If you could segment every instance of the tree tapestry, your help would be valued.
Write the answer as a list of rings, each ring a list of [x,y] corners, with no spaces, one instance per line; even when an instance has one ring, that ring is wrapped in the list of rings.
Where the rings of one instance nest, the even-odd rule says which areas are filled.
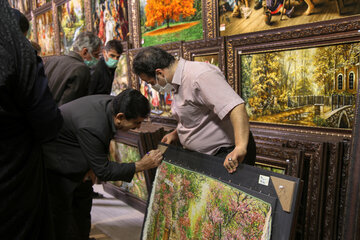
[[[187,41],[202,39],[203,35],[202,18],[201,0],[180,0],[182,1],[174,0],[140,0],[140,22],[142,38],[142,47],[178,41],[182,40]]]
[[[135,162],[140,160],[141,158],[139,151],[136,147],[130,146],[125,144],[112,141],[110,145],[110,160],[121,163],[130,163]],[[133,194],[142,200],[147,201],[148,197],[148,193],[146,183],[144,172],[137,172],[134,176],[131,182],[129,183],[122,181],[114,181],[113,183],[117,186]]]
[[[241,55],[241,76],[242,96],[246,103],[248,113],[251,121],[291,124],[319,127],[344,128],[351,129],[353,124],[357,89],[357,84],[359,77],[359,65],[360,43],[355,43],[293,50]]]
[[[177,166],[164,161],[158,168],[154,184],[144,228],[143,233],[143,239],[236,239],[270,239],[271,230],[272,212],[271,204],[263,201],[222,182],[209,177]]]
[[[58,7],[58,15],[60,28],[61,54],[68,53],[70,50],[70,48],[77,37],[80,33],[86,30],[85,27],[84,1],[84,0],[72,0]]]

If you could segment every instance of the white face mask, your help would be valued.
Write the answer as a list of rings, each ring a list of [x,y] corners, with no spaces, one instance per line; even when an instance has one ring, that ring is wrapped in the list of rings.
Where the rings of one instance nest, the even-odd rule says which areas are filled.
[[[162,94],[166,93],[169,94],[170,94],[173,89],[174,89],[173,85],[167,82],[166,78],[164,78],[166,82],[165,86],[163,88],[158,82],[157,75],[155,75],[156,80],[156,84],[152,86],[153,89],[158,92]]]

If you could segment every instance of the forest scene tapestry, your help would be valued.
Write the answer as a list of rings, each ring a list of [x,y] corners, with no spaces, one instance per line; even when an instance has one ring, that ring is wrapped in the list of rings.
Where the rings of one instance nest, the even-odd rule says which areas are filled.
[[[128,7],[127,0],[91,0],[92,10],[92,15],[93,27],[95,32],[105,45],[109,41],[115,39],[123,41],[127,39],[129,31],[128,17],[127,12]]]
[[[183,1],[173,0],[162,1],[154,0],[140,0],[140,20],[142,44],[143,47],[184,40],[185,41],[197,40],[203,38],[202,13],[201,0],[181,0]]]
[[[54,28],[53,15],[51,10],[50,10],[36,17],[37,38],[38,42],[38,43],[41,47],[41,56],[46,56],[53,55],[55,54],[54,41]]]
[[[207,55],[195,55],[193,60],[196,61],[209,63],[214,65],[218,67],[219,67],[219,55],[217,54],[211,54]]]
[[[110,160],[120,163],[132,163],[140,160],[141,158],[139,151],[136,147],[130,146],[126,144],[112,141],[110,145]],[[137,172],[130,183],[122,181],[114,181],[113,184],[128,192],[132,193],[140,199],[147,201],[148,197],[148,193],[146,183],[144,172]]]
[[[127,60],[127,56],[124,54],[122,54],[119,59],[115,73],[114,79],[111,92],[111,95],[115,96],[122,92],[124,90],[128,88],[129,88],[128,81],[128,73]]]
[[[354,121],[356,97],[359,75],[359,65],[360,43],[345,44],[302,49],[240,55],[241,63],[240,69],[241,85],[241,96],[245,100],[250,120],[262,122],[301,125],[315,127],[325,127],[351,129]]]
[[[58,7],[58,17],[60,28],[61,53],[64,54],[69,52],[70,48],[77,37],[81,32],[86,30],[85,27],[84,1],[84,0],[72,0]]]
[[[154,183],[150,201],[143,231],[143,240],[150,239],[270,239],[271,232],[272,212],[272,208],[271,204],[250,195],[222,182],[202,174],[185,169],[167,162],[163,162],[158,168]]]
[[[356,0],[287,0],[289,1],[281,0],[276,1],[274,0],[241,0],[217,0],[218,2],[220,36],[227,36],[239,34],[272,29],[277,28],[304,24],[341,18],[360,14],[360,1]],[[281,15],[281,7],[284,6],[283,12]]]

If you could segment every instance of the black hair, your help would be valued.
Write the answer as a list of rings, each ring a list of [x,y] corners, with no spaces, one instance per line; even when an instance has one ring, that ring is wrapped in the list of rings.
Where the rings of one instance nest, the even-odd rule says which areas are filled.
[[[139,118],[137,117],[145,118],[149,115],[150,111],[150,106],[149,102],[146,97],[141,94],[138,90],[132,89],[126,89],[116,96],[112,101],[112,106],[113,114],[114,116],[119,113],[124,113],[125,117],[127,120],[134,119]]]
[[[21,32],[25,34],[29,29],[30,27],[29,21],[23,13],[22,13],[18,10],[14,8],[12,8],[13,13],[14,11],[15,17],[16,19],[19,24],[19,25]]]
[[[159,68],[162,69],[169,67],[171,64],[175,62],[175,57],[170,54],[164,50],[160,48],[154,47],[148,47],[139,51],[139,52],[135,57],[133,63],[133,70],[136,75],[145,74],[150,77],[155,77],[155,70]]]
[[[121,43],[121,41],[114,39],[109,41],[108,41],[105,46],[105,50],[107,51],[111,50],[111,49],[116,51],[118,54],[122,54],[123,52],[123,47]]]

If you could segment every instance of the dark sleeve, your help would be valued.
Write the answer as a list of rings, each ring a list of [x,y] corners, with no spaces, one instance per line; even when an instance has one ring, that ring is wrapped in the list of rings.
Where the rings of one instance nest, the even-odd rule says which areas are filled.
[[[135,163],[120,163],[109,161],[108,156],[109,151],[106,147],[110,144],[105,144],[92,132],[86,129],[80,129],[78,133],[78,139],[82,152],[86,159],[88,163],[90,168],[94,171],[95,175],[101,180],[106,181],[112,180],[113,182],[118,180],[130,182],[135,174]]]
[[[66,88],[61,99],[59,103],[59,105],[61,105],[87,95],[88,94],[88,90],[90,79],[90,72],[88,67],[84,65],[85,66],[78,66],[74,71],[72,75],[68,80]]]
[[[36,79],[29,98],[28,97],[26,108],[26,118],[30,126],[33,136],[38,140],[43,143],[51,140],[55,138],[57,134],[63,123],[63,119],[59,110],[48,87],[48,82],[44,72],[44,69],[42,61],[40,57],[37,57],[37,74]]]
[[[97,88],[98,82],[101,77],[101,75],[99,71],[98,70],[98,66],[96,66],[96,67],[92,74],[91,75],[89,86],[88,95],[92,95],[97,94]]]

